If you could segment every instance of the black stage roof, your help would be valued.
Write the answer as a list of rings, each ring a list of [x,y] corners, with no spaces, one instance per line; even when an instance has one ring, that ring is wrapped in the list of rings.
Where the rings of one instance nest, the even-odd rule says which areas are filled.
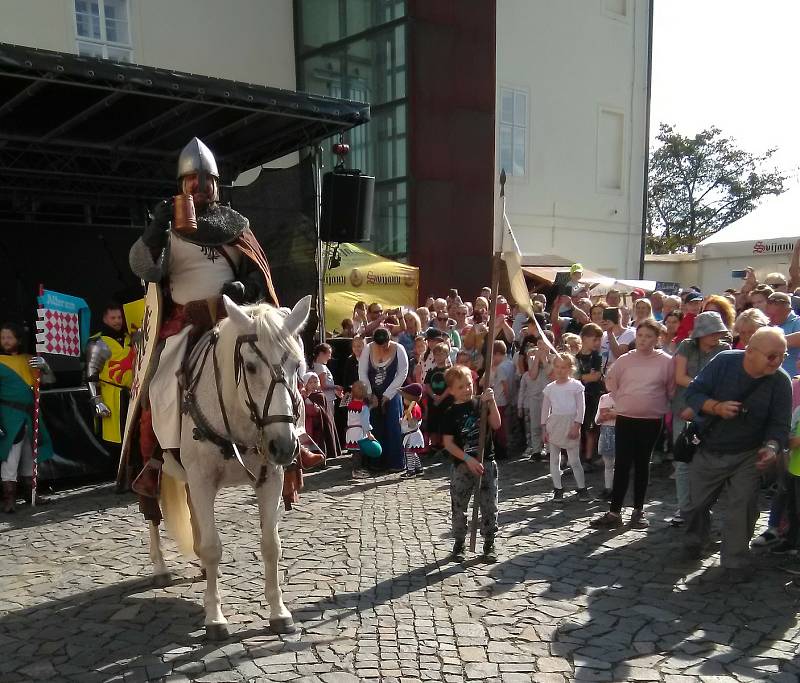
[[[370,120],[369,106],[365,104],[168,70],[0,43],[0,196],[18,202],[23,199],[69,201],[150,200],[165,196],[165,187],[172,188],[178,152],[194,135],[203,139],[215,153],[224,182],[230,182],[237,174]]]

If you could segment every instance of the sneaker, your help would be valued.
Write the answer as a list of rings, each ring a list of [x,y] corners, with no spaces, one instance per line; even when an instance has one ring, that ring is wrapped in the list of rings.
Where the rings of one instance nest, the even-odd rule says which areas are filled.
[[[532,451],[529,459],[533,462],[541,462],[545,456],[546,452],[544,451]]]
[[[783,539],[769,547],[769,553],[777,555],[797,555],[799,550],[787,540]]]
[[[563,489],[554,488],[552,501],[558,504],[563,503]]]
[[[768,527],[765,531],[753,540],[751,545],[754,547],[767,547],[776,544],[782,540],[778,534],[776,529],[772,527]]]
[[[608,501],[611,499],[612,494],[612,490],[610,489],[603,489],[601,493],[599,495],[597,500]]]
[[[591,499],[588,493],[588,489],[585,487],[581,489],[577,489],[576,494],[578,501],[583,502],[587,502]]]
[[[456,539],[454,543],[453,548],[451,553],[451,557],[452,561],[457,562],[463,562],[465,559],[465,539]]]
[[[677,510],[672,518],[667,520],[671,526],[675,527],[679,527],[683,525],[685,521],[680,510]]]
[[[483,558],[486,562],[493,563],[497,561],[497,559],[494,536],[488,536],[484,539],[483,550]]]
[[[643,510],[634,510],[631,515],[629,522],[630,528],[637,529],[645,529],[649,527],[649,523]]]
[[[401,479],[408,479],[413,478],[417,475],[415,470],[405,470],[400,476]]]
[[[415,475],[419,477],[419,476],[423,476],[424,472],[425,471],[421,468],[419,468],[415,470]]]
[[[620,514],[608,512],[590,521],[590,527],[597,529],[610,529],[622,527],[622,519]]]

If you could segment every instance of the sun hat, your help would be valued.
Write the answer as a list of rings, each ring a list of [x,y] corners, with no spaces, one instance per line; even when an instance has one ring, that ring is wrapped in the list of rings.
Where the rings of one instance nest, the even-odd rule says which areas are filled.
[[[373,459],[381,458],[382,450],[381,444],[378,441],[367,438],[363,438],[357,442],[359,448],[364,456]]]
[[[728,330],[724,324],[720,315],[715,311],[707,311],[699,314],[695,319],[694,326],[691,335],[692,340],[712,334],[723,333],[728,333]]]
[[[400,388],[400,391],[402,394],[415,401],[419,401],[422,396],[423,392],[423,388],[421,384],[417,383],[412,383],[407,385]]]

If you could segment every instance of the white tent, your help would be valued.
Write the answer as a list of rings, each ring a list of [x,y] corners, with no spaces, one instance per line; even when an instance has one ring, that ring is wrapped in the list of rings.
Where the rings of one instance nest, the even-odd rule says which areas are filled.
[[[777,251],[770,245],[779,246],[790,242],[789,253],[800,236],[800,188],[794,188],[780,195],[769,198],[752,212],[699,243],[697,248],[698,256],[703,255],[708,257],[760,255]]]
[[[731,277],[731,272],[751,266],[756,270],[757,277],[761,278],[769,272],[777,271],[788,274],[788,266],[795,243],[800,237],[800,187],[795,187],[780,195],[766,199],[763,204],[747,215],[699,243],[697,247],[698,279],[704,292],[722,291],[729,287],[738,287],[739,283]]]

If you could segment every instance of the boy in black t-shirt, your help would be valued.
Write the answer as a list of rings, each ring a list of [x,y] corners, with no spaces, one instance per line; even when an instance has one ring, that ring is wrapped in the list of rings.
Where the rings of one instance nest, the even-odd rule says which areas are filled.
[[[475,397],[471,372],[467,367],[458,365],[446,371],[445,379],[454,404],[443,414],[441,425],[444,444],[452,459],[450,488],[453,532],[455,539],[452,556],[455,561],[463,561],[465,539],[467,531],[467,510],[477,479],[482,476],[478,502],[481,513],[481,534],[484,538],[483,555],[487,561],[496,561],[495,538],[498,527],[498,471],[492,446],[492,431],[500,428],[501,420],[492,389],[486,389],[480,398]],[[482,464],[479,459],[478,450],[481,402],[489,403],[488,426]]]
[[[599,350],[603,334],[602,328],[593,323],[587,323],[581,331],[581,351],[575,356],[576,362],[576,374],[585,387],[585,415],[581,430],[581,453],[585,471],[591,471],[591,462],[594,458],[599,432],[595,420],[600,397],[604,392],[602,380],[602,357]]]
[[[434,365],[425,373],[423,381],[427,404],[427,415],[425,423],[425,429],[432,448],[437,449],[441,448],[441,420],[444,413],[451,403],[447,389],[445,374],[450,366],[449,353],[449,346],[444,343],[438,343],[432,350],[434,361]]]

